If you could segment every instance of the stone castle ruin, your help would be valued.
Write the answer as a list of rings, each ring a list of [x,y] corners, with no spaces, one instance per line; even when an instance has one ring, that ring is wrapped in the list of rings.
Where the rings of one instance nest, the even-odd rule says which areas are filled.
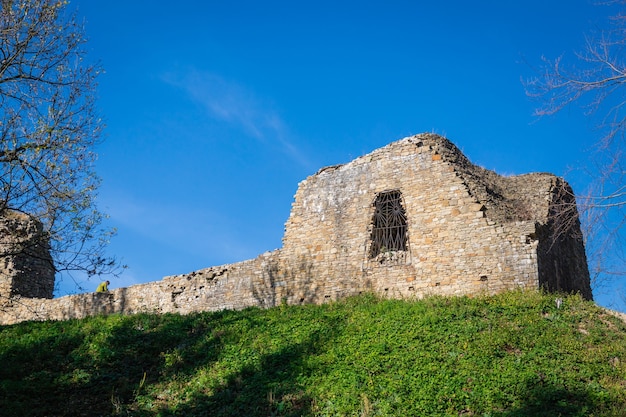
[[[17,296],[33,298],[53,298],[55,271],[47,237],[40,222],[25,214],[15,211],[5,210],[0,216],[0,303],[5,299]]]
[[[64,319],[109,313],[214,311],[224,309],[240,309],[251,306],[269,307],[281,304],[319,303],[365,292],[400,298],[421,297],[432,294],[449,295],[491,294],[519,288],[544,289],[551,291],[577,292],[591,300],[590,278],[572,190],[564,180],[551,174],[534,174],[506,177],[474,165],[448,139],[432,134],[422,134],[399,140],[345,164],[324,168],[300,183],[285,228],[282,248],[243,262],[209,268],[182,275],[166,277],[159,281],[116,289],[107,294],[81,294],[49,300],[37,295],[22,294],[11,298],[0,313],[0,324],[26,320]],[[564,206],[571,209],[565,221],[561,221]]]

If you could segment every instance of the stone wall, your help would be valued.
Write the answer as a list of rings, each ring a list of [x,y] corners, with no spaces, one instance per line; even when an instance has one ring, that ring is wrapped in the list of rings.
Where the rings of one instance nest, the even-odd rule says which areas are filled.
[[[550,174],[532,174],[507,178],[473,165],[452,143],[436,135],[420,135],[396,142],[344,165],[324,169],[300,183],[286,228],[284,240],[283,256],[289,259],[301,257],[312,260],[311,272],[318,280],[334,282],[337,292],[347,293],[371,289],[378,293],[401,297],[430,294],[460,295],[483,292],[494,293],[513,288],[538,288],[546,277],[541,277],[537,264],[538,227],[548,223],[555,188],[564,181]],[[399,190],[407,216],[409,243],[408,250],[390,255],[403,257],[402,263],[369,257],[372,231],[373,204],[377,195],[388,190]],[[591,294],[584,250],[580,238],[577,245],[564,246],[562,250],[586,268],[563,273],[563,283],[549,289],[579,291],[589,298]],[[545,253],[546,258],[564,255],[552,250]]]
[[[423,134],[397,141],[344,165],[325,168],[300,183],[286,225],[282,248],[262,255],[255,259],[166,278],[160,281],[114,290],[107,294],[83,294],[50,300],[13,298],[0,314],[0,322],[5,324],[25,320],[67,319],[102,313],[169,312],[185,313],[226,309],[239,309],[251,306],[271,307],[280,304],[320,303],[368,291],[392,297],[421,297],[431,294],[452,295],[494,293],[517,288],[541,288],[578,292],[590,299],[589,275],[577,217],[565,229],[556,223],[554,211],[571,197],[571,190],[563,180],[550,174],[530,174],[513,177],[503,177],[474,165],[448,140],[437,135]]]
[[[159,281],[115,289],[107,293],[91,293],[66,296],[49,300],[36,298],[14,297],[0,311],[0,323],[6,324],[29,320],[63,320],[101,314],[123,313],[130,314],[141,312],[160,313],[174,312],[184,314],[196,311],[213,311],[225,309],[241,309],[251,305],[271,306],[276,305],[277,299],[270,283],[272,279],[268,272],[276,253],[267,253],[255,259],[235,264],[209,268],[184,275],[166,277]]]
[[[25,297],[52,298],[53,294],[55,270],[49,248],[48,241],[40,222],[27,215],[13,211],[5,210],[0,216],[0,300],[9,298],[18,295]]]

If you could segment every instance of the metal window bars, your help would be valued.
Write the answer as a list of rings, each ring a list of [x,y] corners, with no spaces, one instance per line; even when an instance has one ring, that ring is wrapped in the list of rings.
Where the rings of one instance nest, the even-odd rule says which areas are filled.
[[[401,263],[405,263],[408,261],[406,252],[408,249],[407,216],[402,201],[402,196],[401,192],[396,190],[379,193],[374,202],[374,212],[372,224],[371,240],[369,252],[369,258],[378,262],[387,264],[392,263],[396,264]]]

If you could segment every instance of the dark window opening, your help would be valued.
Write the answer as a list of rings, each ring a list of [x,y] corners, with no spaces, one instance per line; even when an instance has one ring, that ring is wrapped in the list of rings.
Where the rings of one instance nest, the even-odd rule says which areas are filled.
[[[407,219],[405,210],[403,206],[401,191],[393,191],[383,192],[378,195],[374,203],[374,210],[369,257],[383,262],[396,257],[397,253],[407,251],[408,246],[407,231]]]

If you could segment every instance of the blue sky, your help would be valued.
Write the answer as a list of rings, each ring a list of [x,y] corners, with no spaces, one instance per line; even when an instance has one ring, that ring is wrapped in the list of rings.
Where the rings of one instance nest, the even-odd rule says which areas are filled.
[[[130,267],[120,278],[112,278],[112,287],[126,286],[211,266],[241,261],[280,247],[284,228],[298,183],[324,166],[344,163],[405,136],[430,131],[447,136],[475,163],[505,175],[540,171],[566,176],[578,192],[586,188],[584,177],[567,175],[573,167],[584,165],[597,134],[592,123],[577,106],[549,118],[537,119],[532,114],[537,104],[526,96],[521,80],[532,77],[543,56],[574,60],[574,53],[583,47],[585,32],[605,24],[607,9],[586,0],[462,1],[233,1],[73,0],[71,5],[85,21],[90,58],[99,60],[106,72],[99,78],[99,109],[107,126],[96,170],[102,179],[98,206],[110,216],[110,224],[119,230],[109,250]],[[598,303],[617,307],[619,284],[595,290]],[[60,283],[59,295],[78,291],[67,275]],[[84,281],[81,286],[91,291],[99,282]]]

